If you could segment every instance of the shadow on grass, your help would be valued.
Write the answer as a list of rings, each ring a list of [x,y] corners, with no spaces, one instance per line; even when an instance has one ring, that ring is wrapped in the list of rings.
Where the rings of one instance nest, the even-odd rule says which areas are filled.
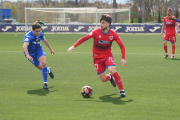
[[[119,105],[126,104],[124,103],[135,101],[131,99],[130,99],[126,101],[121,99],[124,99],[121,97],[114,97],[116,98],[110,97],[117,94],[112,94],[110,95],[105,95],[101,97],[98,98],[103,101],[98,101],[100,102],[107,102]]]
[[[171,59],[173,58],[165,58],[168,60],[173,60],[180,61],[180,59],[176,58]]]
[[[118,94],[112,94],[110,95],[105,95],[98,98],[102,101],[97,100],[93,100],[93,97],[88,98],[84,98],[84,100],[75,100],[78,101],[90,101],[103,102],[112,103],[118,105],[122,105],[128,102],[130,102],[135,101],[131,99],[127,100],[121,100],[125,98],[120,97],[116,97],[114,98],[110,96],[116,95]]]
[[[47,96],[47,94],[51,93],[49,92],[54,92],[58,90],[51,91],[49,90],[51,88],[55,87],[53,86],[49,87],[49,89],[48,89],[41,88],[43,89],[30,90],[27,91],[27,94],[31,94],[41,96]]]

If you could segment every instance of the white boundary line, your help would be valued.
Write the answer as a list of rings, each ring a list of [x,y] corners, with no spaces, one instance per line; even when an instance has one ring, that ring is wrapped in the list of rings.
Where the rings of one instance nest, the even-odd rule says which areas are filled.
[[[146,55],[164,55],[164,53],[160,54],[162,53],[127,53],[125,54],[137,55],[135,54]],[[0,51],[0,53],[4,53],[2,52],[9,53],[14,53],[12,52],[17,53],[21,53],[19,52],[23,53],[23,51]],[[73,54],[79,54],[77,53],[88,54],[86,53],[91,54],[92,54],[92,52],[73,52]],[[57,53],[65,53],[70,54],[67,52],[54,52]],[[122,54],[120,53],[112,53],[115,54]],[[176,55],[180,55],[180,54],[174,54]],[[47,52],[45,53],[49,53],[51,52]],[[71,51],[70,53],[72,53]]]

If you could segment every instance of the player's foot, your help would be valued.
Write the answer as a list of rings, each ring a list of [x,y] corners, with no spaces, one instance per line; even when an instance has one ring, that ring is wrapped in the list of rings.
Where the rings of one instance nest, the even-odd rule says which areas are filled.
[[[48,87],[47,83],[44,83],[43,87],[44,89],[48,89]]]
[[[173,60],[174,56],[174,55],[172,55],[171,57]]]
[[[166,58],[170,55],[167,54],[165,54],[164,58]]]
[[[125,90],[120,90],[120,96],[122,97],[126,97],[126,95],[124,91]]]
[[[108,74],[111,76],[110,81],[113,87],[116,87],[116,84],[114,79],[111,73]]]
[[[49,75],[53,80],[54,77],[54,73],[53,75],[52,71],[50,67],[48,67],[49,71]]]

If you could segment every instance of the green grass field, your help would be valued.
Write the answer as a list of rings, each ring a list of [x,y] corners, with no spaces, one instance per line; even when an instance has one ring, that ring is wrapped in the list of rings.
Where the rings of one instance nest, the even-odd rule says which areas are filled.
[[[112,48],[113,55],[117,66],[117,70],[121,77],[127,97],[123,98],[120,97],[118,87],[114,88],[109,81],[105,83],[100,81],[93,65],[92,52],[92,44],[93,40],[91,39],[81,45],[72,53],[67,53],[67,49],[81,37],[86,34],[45,34],[46,38],[56,53],[52,57],[48,48],[44,45],[42,45],[47,57],[47,66],[51,67],[55,77],[53,80],[48,77],[48,83],[49,89],[47,90],[42,89],[43,85],[43,80],[41,71],[34,67],[24,56],[22,47],[24,34],[0,34],[0,35],[0,115],[0,120],[85,120],[140,120],[176,120],[180,118],[180,86],[179,88],[180,82],[180,39],[178,35],[177,37],[175,59],[170,58],[164,59],[163,40],[163,38],[158,35],[144,34],[119,34],[126,48],[126,54],[127,66],[122,67],[121,62],[121,54],[119,46],[114,41]],[[81,88],[86,85],[92,86],[93,94],[90,98],[83,98],[80,92]],[[168,42],[168,48],[169,54],[171,57],[171,46]]]

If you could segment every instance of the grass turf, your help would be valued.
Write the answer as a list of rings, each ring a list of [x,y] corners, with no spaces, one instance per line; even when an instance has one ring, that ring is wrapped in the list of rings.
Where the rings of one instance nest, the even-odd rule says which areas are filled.
[[[112,48],[113,55],[117,66],[117,70],[121,77],[127,97],[123,98],[119,97],[119,92],[117,87],[113,88],[109,81],[105,83],[101,82],[98,77],[94,68],[92,56],[92,38],[78,47],[77,47],[74,53],[67,53],[67,49],[81,37],[86,34],[45,34],[45,36],[54,50],[56,55],[51,56],[47,47],[41,43],[46,54],[47,58],[47,66],[51,67],[55,77],[53,80],[48,77],[48,83],[49,89],[47,90],[42,89],[43,85],[43,79],[40,71],[24,58],[22,45],[24,34],[0,34],[0,79],[1,83],[0,92],[1,97],[0,102],[0,119],[7,120],[31,120],[29,119],[40,120],[42,119],[47,120],[80,120],[84,119],[99,120],[119,119],[128,120],[148,120],[155,119],[159,120],[170,119],[178,119],[180,116],[180,107],[179,80],[180,76],[179,72],[180,52],[180,48],[179,37],[177,36],[175,59],[163,59],[164,53],[162,42],[162,38],[158,35],[119,34],[126,48],[126,59],[128,63],[126,67],[122,67],[120,49],[116,42],[113,43]],[[81,88],[86,85],[92,86],[93,94],[91,98],[83,98],[80,93]],[[171,46],[168,42],[168,47],[169,55],[171,55]]]

